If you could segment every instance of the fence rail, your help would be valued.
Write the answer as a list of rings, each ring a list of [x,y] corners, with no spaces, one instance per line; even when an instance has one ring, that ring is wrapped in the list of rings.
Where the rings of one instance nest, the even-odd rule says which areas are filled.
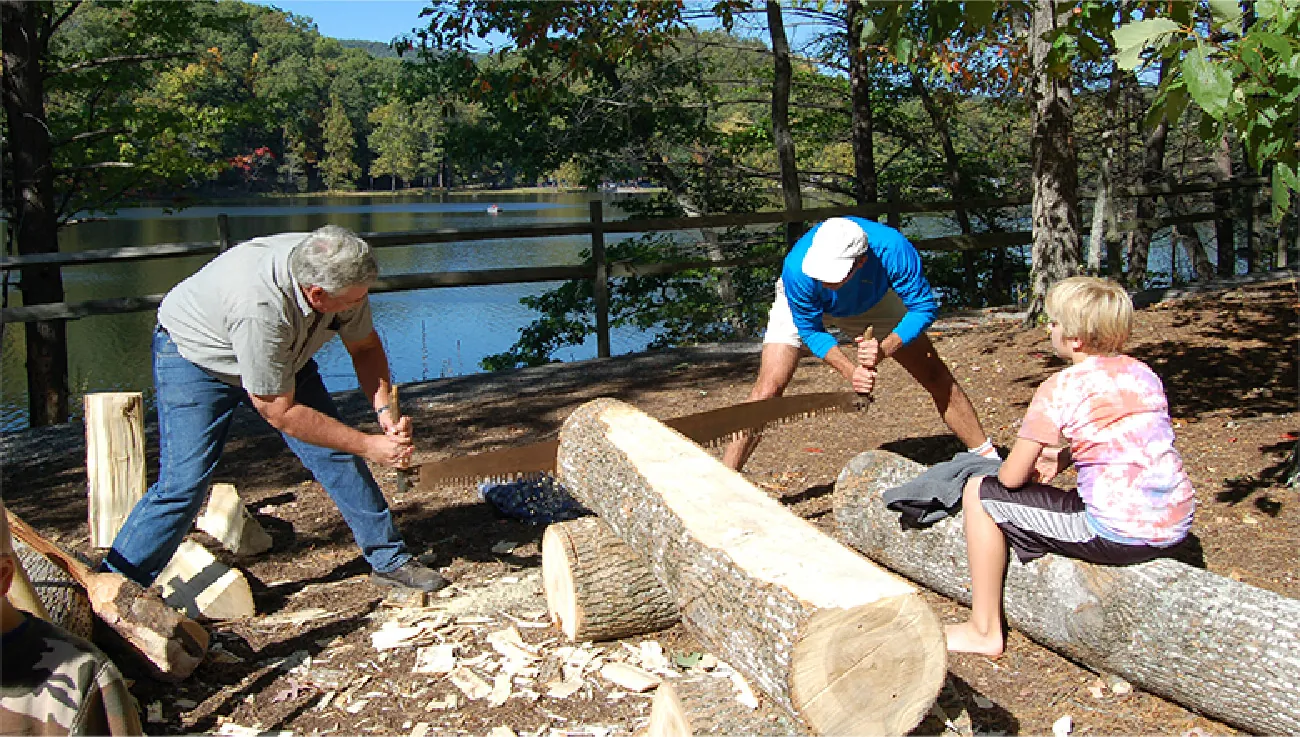
[[[872,218],[884,215],[896,223],[903,214],[941,213],[960,208],[970,211],[1030,205],[1029,197],[956,201],[896,202],[797,210],[680,218],[604,221],[601,201],[592,201],[589,221],[581,223],[503,228],[450,229],[360,234],[375,248],[442,243],[585,235],[593,240],[593,264],[393,275],[379,279],[371,290],[373,294],[424,289],[590,279],[596,284],[598,356],[609,355],[608,314],[608,278],[659,276],[697,269],[778,264],[780,257],[641,264],[607,261],[604,251],[605,235],[756,226],[815,221],[849,215]],[[0,259],[0,272],[33,267],[73,267],[140,260],[214,255],[229,247],[229,225],[225,214],[218,216],[219,240],[99,249],[80,252],[24,255]],[[0,323],[22,323],[51,320],[73,320],[91,316],[155,310],[164,294],[8,307],[0,311]],[[921,251],[963,251],[1024,246],[1033,242],[1030,231],[1012,231],[913,239],[913,244]],[[1114,192],[1115,197],[1143,197],[1257,189],[1268,184],[1264,178],[1256,177],[1213,183],[1127,187]],[[1227,211],[1204,211],[1117,224],[1117,232],[1218,220],[1235,216],[1253,217],[1265,207],[1237,207]]]

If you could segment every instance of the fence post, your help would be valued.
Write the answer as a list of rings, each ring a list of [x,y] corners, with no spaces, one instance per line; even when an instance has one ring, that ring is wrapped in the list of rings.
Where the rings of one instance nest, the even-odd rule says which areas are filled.
[[[1242,189],[1246,213],[1244,254],[1245,268],[1245,273],[1249,274],[1255,271],[1255,199],[1255,188],[1251,186]]]
[[[590,216],[592,227],[592,256],[595,269],[593,289],[596,316],[597,354],[601,359],[611,355],[609,324],[609,303],[608,270],[606,259],[603,225],[603,201],[594,199],[590,204]]]
[[[229,227],[229,222],[228,215],[224,213],[218,213],[217,220],[218,238],[220,245],[220,250],[223,252],[227,250],[232,246]]]
[[[886,214],[887,220],[887,225],[896,229],[901,229],[901,212],[898,206],[900,191],[897,185],[890,185],[888,189],[888,199],[890,207]]]

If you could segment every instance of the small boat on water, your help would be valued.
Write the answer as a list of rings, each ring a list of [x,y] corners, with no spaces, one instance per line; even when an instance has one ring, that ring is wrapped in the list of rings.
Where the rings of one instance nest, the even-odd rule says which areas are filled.
[[[487,214],[491,215],[495,215],[499,214],[500,210],[499,205],[493,204],[488,206],[486,210]]]

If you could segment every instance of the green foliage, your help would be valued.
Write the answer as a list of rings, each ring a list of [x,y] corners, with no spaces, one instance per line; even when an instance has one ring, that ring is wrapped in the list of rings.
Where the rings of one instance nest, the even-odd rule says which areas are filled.
[[[327,187],[332,190],[348,190],[355,189],[355,180],[360,174],[360,168],[353,159],[356,146],[353,127],[339,98],[335,96],[327,113],[323,131],[325,154],[320,166],[322,177]]]
[[[1217,141],[1226,129],[1234,132],[1244,145],[1252,169],[1272,173],[1273,215],[1278,220],[1289,208],[1292,195],[1300,190],[1300,182],[1297,178],[1297,127],[1300,117],[1300,4],[1297,0],[1266,0],[1250,4],[1254,14],[1249,24],[1236,2],[1216,0],[1200,3],[1175,3],[1149,8],[1153,15],[1115,30],[1116,62],[1128,70],[1166,60],[1171,62],[1151,116],[1169,116],[1182,111],[1189,97],[1203,114],[1199,130],[1207,142]]]

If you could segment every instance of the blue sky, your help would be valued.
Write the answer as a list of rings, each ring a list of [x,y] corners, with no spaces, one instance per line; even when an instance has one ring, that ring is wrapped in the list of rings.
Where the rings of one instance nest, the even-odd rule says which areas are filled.
[[[272,6],[293,14],[313,18],[321,35],[335,38],[390,42],[393,37],[410,32],[412,28],[422,25],[419,13],[427,4],[421,0],[255,0],[258,4]]]

